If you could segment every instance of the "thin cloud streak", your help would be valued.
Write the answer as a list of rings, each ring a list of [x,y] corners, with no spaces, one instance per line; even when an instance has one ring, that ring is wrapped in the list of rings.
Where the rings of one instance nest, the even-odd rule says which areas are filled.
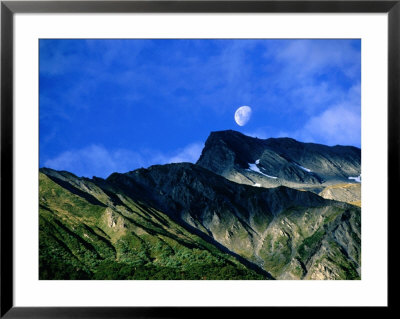
[[[81,149],[75,150],[65,151],[53,158],[49,159],[44,162],[44,166],[50,168],[58,170],[67,170],[79,176],[91,177],[95,176],[104,178],[115,172],[124,173],[142,167],[146,168],[152,165],[173,163],[188,162],[195,163],[200,156],[203,147],[203,143],[193,143],[181,149],[176,150],[169,155],[164,154],[158,151],[152,150],[145,150],[141,152],[136,152],[125,149],[108,150],[103,145],[91,145]]]

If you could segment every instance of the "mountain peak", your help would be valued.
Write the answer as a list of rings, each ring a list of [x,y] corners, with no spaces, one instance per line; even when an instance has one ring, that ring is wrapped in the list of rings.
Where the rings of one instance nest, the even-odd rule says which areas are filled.
[[[324,183],[349,182],[349,177],[359,176],[361,172],[361,150],[355,147],[345,146],[330,146],[312,143],[304,143],[288,137],[261,139],[247,136],[239,132],[231,130],[212,132],[208,138],[197,164],[235,182],[266,187],[275,187],[281,185],[292,187],[319,187]]]
[[[238,136],[249,137],[242,133],[234,130],[229,129],[229,130],[211,131],[209,137],[209,138],[215,136],[219,137],[230,136],[230,135],[234,136]]]

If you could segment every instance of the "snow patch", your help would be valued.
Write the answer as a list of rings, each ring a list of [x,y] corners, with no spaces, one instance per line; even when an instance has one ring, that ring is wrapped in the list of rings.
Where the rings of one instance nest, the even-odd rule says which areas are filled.
[[[256,164],[258,165],[260,161],[260,159],[257,159],[255,163]]]
[[[361,183],[361,173],[359,176],[355,177],[348,177],[348,179],[353,180],[356,182]]]
[[[269,178],[276,179],[278,178],[276,177],[265,174],[262,172],[260,170],[257,166],[257,164],[256,166],[258,159],[255,164],[249,163],[248,164],[250,168],[249,170],[250,170],[265,176]]]
[[[261,184],[257,183],[256,182],[253,186],[257,187],[261,187]]]
[[[294,164],[303,170],[309,172],[310,174],[311,170],[300,165],[296,164]]]

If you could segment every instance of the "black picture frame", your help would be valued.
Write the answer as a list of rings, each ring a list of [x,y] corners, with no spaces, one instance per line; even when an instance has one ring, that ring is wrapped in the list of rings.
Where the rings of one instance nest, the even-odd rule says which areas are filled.
[[[393,217],[399,210],[396,187],[399,183],[400,126],[398,122],[400,117],[400,1],[373,1],[367,0],[345,1],[279,1],[260,1],[1,1],[1,177],[1,276],[0,280],[1,290],[1,317],[10,318],[175,318],[180,317],[189,318],[208,315],[226,316],[228,309],[221,307],[215,308],[203,307],[199,308],[185,307],[68,307],[15,307],[13,301],[13,132],[13,21],[15,13],[80,13],[161,12],[187,13],[192,12],[246,12],[293,13],[298,12],[327,13],[388,13],[388,159],[388,246],[390,251],[390,236],[394,233],[389,229],[394,226]],[[254,308],[242,307],[228,310],[247,317],[252,310],[264,311],[258,307]],[[310,310],[305,307],[292,307],[284,309],[300,315]],[[390,310],[392,295],[389,294],[388,307],[382,307],[378,310]],[[341,309],[337,307],[328,310],[333,314]],[[390,287],[390,279],[387,286]]]

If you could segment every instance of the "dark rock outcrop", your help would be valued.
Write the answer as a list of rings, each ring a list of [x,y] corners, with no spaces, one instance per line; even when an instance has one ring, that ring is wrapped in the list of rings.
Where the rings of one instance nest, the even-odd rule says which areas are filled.
[[[260,139],[247,136],[235,131],[229,130],[225,131],[212,132],[206,142],[197,164],[235,182],[256,186],[273,187],[280,185],[299,188],[310,188],[342,182],[351,182],[348,177],[358,177],[361,173],[361,150],[352,146],[329,146],[311,143],[302,143],[290,138],[278,138]]]

